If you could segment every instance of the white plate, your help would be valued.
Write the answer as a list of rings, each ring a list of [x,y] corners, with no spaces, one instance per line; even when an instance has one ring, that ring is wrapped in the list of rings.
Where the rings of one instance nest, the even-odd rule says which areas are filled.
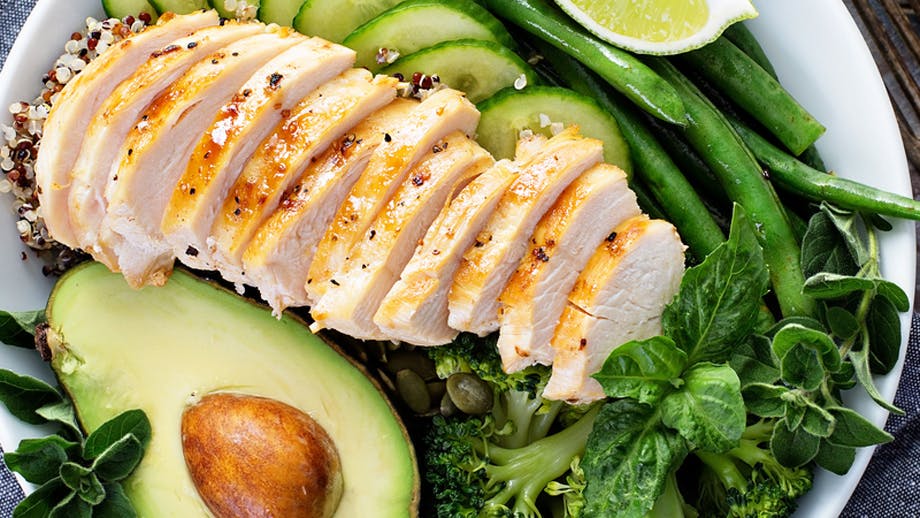
[[[844,176],[911,197],[910,183],[902,142],[888,97],[868,49],[843,4],[836,0],[774,0],[755,2],[762,15],[749,24],[772,59],[784,85],[829,129],[818,145],[829,167]],[[99,0],[40,0],[20,35],[0,76],[0,109],[15,101],[32,99],[40,88],[40,79],[61,52],[67,36],[81,27],[86,16],[102,17]],[[0,212],[0,309],[15,310],[42,308],[52,283],[40,274],[41,266],[32,256],[24,263],[19,256],[23,249],[15,232],[14,217],[7,209]],[[845,478],[819,471],[814,489],[802,503],[798,516],[834,518],[840,512],[856,485],[871,455],[870,449],[862,449],[850,473]],[[882,274],[902,287],[913,300],[916,253],[913,222],[896,221],[894,230],[882,236]],[[0,345],[0,367],[50,378],[50,373],[32,352]],[[0,443],[12,450],[21,438],[43,434],[41,430],[21,424],[0,407]],[[910,313],[902,314],[902,360],[891,374],[876,380],[882,393],[890,399],[894,396],[901,370],[909,331]],[[888,415],[861,393],[854,393],[853,405],[881,426]],[[4,199],[0,205],[9,207]]]

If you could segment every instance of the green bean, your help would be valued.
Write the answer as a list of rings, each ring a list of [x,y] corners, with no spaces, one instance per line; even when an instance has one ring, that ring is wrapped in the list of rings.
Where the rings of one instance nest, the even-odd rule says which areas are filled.
[[[747,146],[752,150],[756,157],[770,172],[770,179],[783,188],[816,201],[827,201],[847,209],[920,221],[920,202],[912,199],[868,186],[857,182],[821,172],[794,158],[772,144],[736,119],[730,121]]]
[[[817,140],[826,129],[792,97],[779,83],[743,52],[725,38],[720,38],[706,46],[680,56],[679,61],[685,63],[759,122],[797,156]]]
[[[697,258],[703,259],[725,239],[721,230],[696,192],[646,126],[640,116],[620,97],[609,89],[593,74],[576,61],[546,44],[537,46],[542,54],[568,82],[572,89],[592,97],[614,116],[629,146],[635,174],[649,190],[671,222],[676,226],[683,239]]]
[[[772,64],[761,46],[744,22],[731,24],[723,33],[723,36],[730,41],[747,55],[770,75],[775,79],[779,78]]]
[[[803,294],[804,278],[801,270],[800,248],[785,212],[771,186],[765,178],[757,161],[725,118],[699,90],[669,62],[661,58],[652,58],[647,63],[678,90],[688,112],[688,125],[683,129],[687,139],[718,177],[729,197],[744,207],[756,230],[770,274],[774,291],[784,316],[814,314],[814,301]]]
[[[635,57],[588,34],[572,20],[544,0],[486,0],[485,4],[492,12],[518,26],[576,59],[594,71],[612,86],[640,107],[654,116],[675,124],[685,124],[685,111],[679,96],[670,85]]]

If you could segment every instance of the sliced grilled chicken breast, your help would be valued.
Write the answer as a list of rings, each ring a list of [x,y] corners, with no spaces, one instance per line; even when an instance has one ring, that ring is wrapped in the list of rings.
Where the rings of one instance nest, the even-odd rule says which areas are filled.
[[[386,339],[386,337],[372,320],[381,302],[395,282],[411,257],[416,245],[453,193],[493,164],[491,155],[461,131],[455,131],[434,145],[427,155],[412,170],[378,217],[374,221],[361,241],[355,244],[343,266],[329,279],[331,285],[310,311],[315,322],[310,329],[332,328],[359,339]]]
[[[587,402],[602,398],[604,394],[598,382],[589,376],[599,371],[610,352],[616,347],[629,341],[649,338],[661,333],[661,314],[678,290],[684,269],[684,247],[673,225],[661,220],[650,220],[643,216],[629,219],[617,228],[615,239],[605,242],[598,248],[577,280],[553,337],[552,344],[555,351],[551,377],[542,395],[548,399]]]
[[[258,288],[262,297],[272,308],[276,315],[289,306],[303,306],[309,304],[304,286],[316,247],[345,197],[367,165],[374,151],[383,140],[385,134],[392,134],[407,118],[417,103],[406,99],[396,99],[385,107],[374,113],[334,143],[314,162],[310,164],[298,180],[285,194],[277,209],[259,228],[243,255],[243,266],[247,283]]]
[[[173,41],[204,27],[218,25],[219,19],[214,10],[182,16],[169,14],[162,16],[157,24],[138,34],[124,40],[108,49],[99,57],[88,64],[81,73],[74,77],[61,92],[43,126],[42,147],[35,165],[42,214],[49,231],[54,239],[73,248],[79,247],[71,228],[68,204],[72,168],[80,151],[84,136],[91,120],[99,108],[120,83],[147,61],[151,53]]]
[[[394,99],[396,95],[397,79],[384,76],[374,77],[365,69],[350,69],[317,89],[296,105],[259,147],[231,189],[211,230],[214,247],[210,251],[214,265],[228,281],[246,283],[241,258],[248,243],[259,227],[278,205],[283,194],[300,175],[308,164],[334,141],[369,115]]]
[[[410,169],[443,138],[454,131],[461,131],[471,136],[478,125],[479,113],[462,92],[450,89],[443,89],[431,95],[419,104],[395,132],[385,135],[384,140],[372,156],[367,168],[355,184],[334,218],[319,244],[309,271],[305,288],[311,302],[317,301],[331,284],[330,280],[344,263],[353,245],[365,236],[366,231],[407,175]]]
[[[238,39],[253,35],[262,30],[261,24],[228,22],[223,26],[212,26],[201,29],[188,36],[176,40],[152,53],[150,58],[116,88],[95,114],[84,137],[80,152],[71,174],[72,182],[69,197],[70,221],[77,243],[97,259],[112,268],[117,268],[117,260],[112,252],[97,242],[100,223],[105,215],[106,205],[104,197],[112,166],[120,146],[144,109],[152,102],[154,98],[195,64],[209,54]]]
[[[555,329],[577,277],[599,244],[622,222],[641,213],[634,193],[628,188],[626,174],[615,166],[600,163],[574,180],[539,222],[530,241],[530,248],[500,296],[500,334],[497,343],[505,372],[514,372],[537,363],[548,365],[552,363],[554,353],[550,343]]]
[[[468,331],[483,336],[498,329],[499,296],[527,250],[529,239],[539,220],[565,188],[584,171],[599,163],[602,157],[602,143],[594,139],[581,138],[576,127],[570,127],[547,141],[545,146],[522,163],[515,162],[520,171],[471,247],[464,255],[449,294],[449,325],[460,331]]]
[[[267,61],[304,39],[292,31],[266,27],[263,33],[237,41],[211,54],[195,65],[157,97],[144,111],[119,150],[105,194],[108,206],[98,240],[113,250],[118,259],[118,268],[132,286],[164,283],[173,265],[174,257],[160,230],[161,221],[174,189],[186,167],[194,147],[218,111],[245,82]]]
[[[219,112],[194,149],[185,172],[174,190],[161,226],[164,236],[178,258],[190,266],[205,269],[212,268],[208,250],[209,232],[230,188],[258,146],[296,103],[319,86],[351,67],[355,59],[355,51],[319,38],[311,38],[285,51],[259,69]]]
[[[387,294],[374,317],[374,322],[389,339],[427,346],[441,345],[451,342],[459,333],[448,325],[448,295],[454,275],[464,252],[471,246],[515,176],[508,160],[497,163],[466,186],[439,215],[429,229],[396,283]]]

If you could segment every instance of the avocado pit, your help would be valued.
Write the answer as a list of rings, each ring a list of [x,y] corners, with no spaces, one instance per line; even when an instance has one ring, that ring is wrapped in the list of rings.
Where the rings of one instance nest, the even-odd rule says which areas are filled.
[[[209,509],[216,517],[295,516],[325,518],[334,514],[343,493],[343,480],[340,460],[335,444],[324,428],[302,410],[273,399],[249,395],[219,392],[206,395],[184,410],[181,421],[182,447],[187,467],[199,494]]]

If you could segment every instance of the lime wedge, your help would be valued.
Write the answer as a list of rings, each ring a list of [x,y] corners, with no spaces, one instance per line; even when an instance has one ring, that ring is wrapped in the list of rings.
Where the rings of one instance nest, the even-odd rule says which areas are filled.
[[[749,0],[554,0],[562,9],[580,24],[595,35],[611,44],[634,52],[646,54],[676,54],[698,48],[714,40],[732,23],[757,16],[757,11]]]

